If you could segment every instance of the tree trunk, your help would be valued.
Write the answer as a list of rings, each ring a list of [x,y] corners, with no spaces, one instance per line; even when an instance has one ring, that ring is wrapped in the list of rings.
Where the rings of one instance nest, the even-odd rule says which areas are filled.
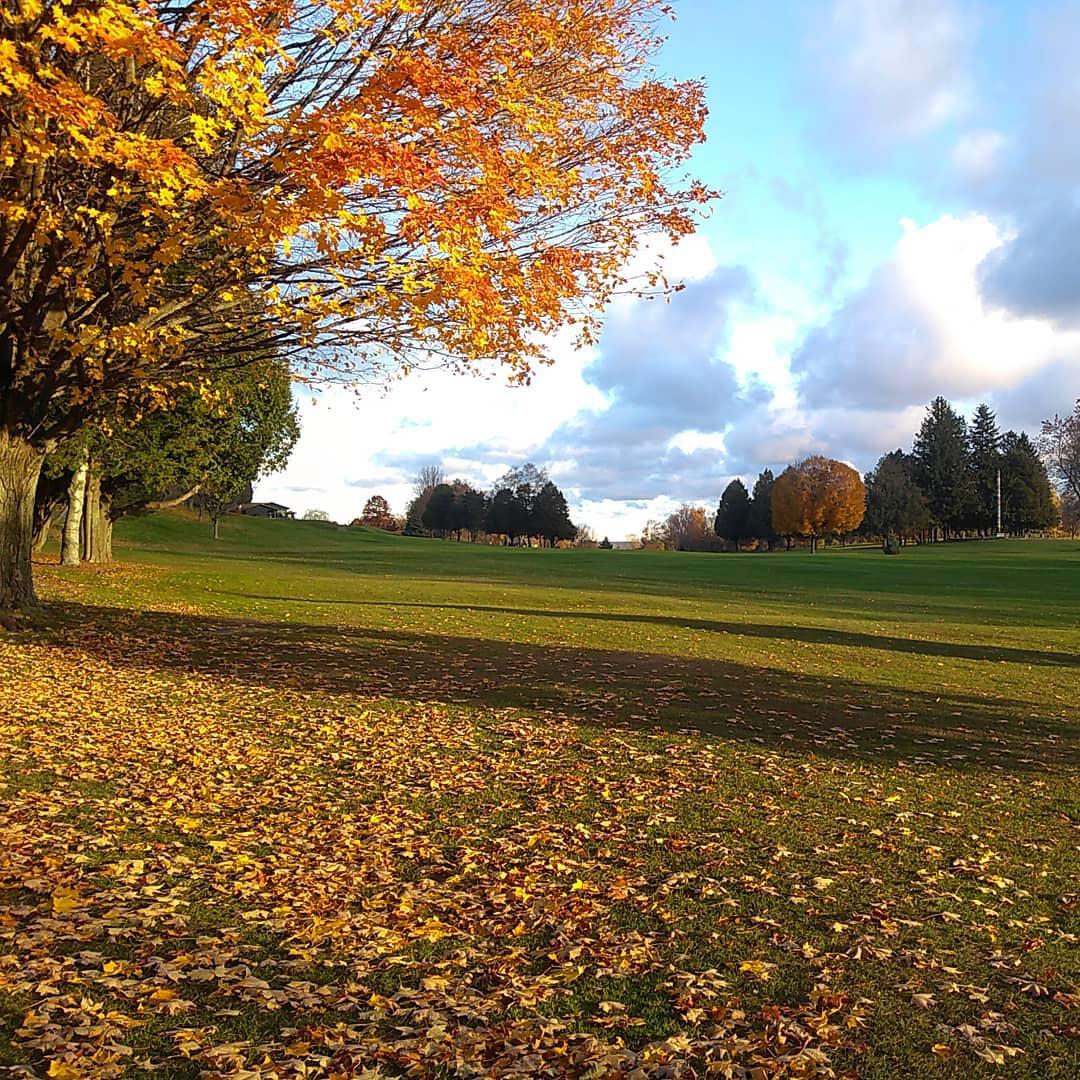
[[[0,430],[0,610],[26,610],[36,605],[31,562],[35,493],[44,455],[28,441],[7,431]]]
[[[110,514],[110,498],[101,492],[101,476],[96,470],[90,469],[86,485],[86,496],[83,514],[81,537],[82,553],[83,559],[89,563],[107,563],[112,561],[112,541],[113,521]]]
[[[32,553],[37,554],[41,552],[48,542],[51,526],[51,515],[45,516],[43,520],[35,521],[32,533]]]
[[[61,544],[61,564],[66,565],[77,565],[80,561],[80,540],[83,522],[84,505],[87,492],[87,476],[89,468],[88,457],[84,454],[73,474],[68,487],[67,506],[67,514],[63,529]]]
[[[219,532],[219,517],[215,515],[212,520],[213,526],[213,539],[216,541],[220,539]]]

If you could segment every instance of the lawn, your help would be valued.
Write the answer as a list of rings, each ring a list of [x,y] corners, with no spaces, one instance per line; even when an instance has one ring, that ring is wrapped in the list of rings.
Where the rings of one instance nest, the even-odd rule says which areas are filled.
[[[216,545],[193,517],[167,513],[122,523],[113,567],[37,567],[52,622],[47,629],[0,636],[0,1070],[57,1077],[669,1076],[1064,1077],[1080,1075],[1080,543],[999,541],[914,549],[889,559],[870,549],[737,555],[491,549],[305,523],[228,519]]]

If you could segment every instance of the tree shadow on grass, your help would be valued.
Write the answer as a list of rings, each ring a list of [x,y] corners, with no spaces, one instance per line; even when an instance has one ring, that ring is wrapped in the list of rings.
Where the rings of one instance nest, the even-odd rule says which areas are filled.
[[[135,669],[200,674],[291,691],[517,709],[552,715],[603,728],[690,730],[761,745],[798,747],[826,756],[858,760],[917,761],[960,768],[996,768],[1022,772],[1069,769],[1080,763],[1077,728],[1050,717],[1033,717],[1030,703],[960,694],[907,691],[847,680],[804,676],[778,669],[628,651],[539,646],[409,631],[272,622],[74,605],[63,609],[68,628],[59,635],[58,643]]]
[[[898,637],[830,628],[704,619],[674,615],[594,611],[585,609],[563,610],[505,607],[464,604],[307,598],[233,592],[224,594],[250,599],[326,605],[342,605],[443,610],[535,617],[658,625],[689,630],[847,647],[878,649],[891,652],[944,657],[980,661],[1068,667],[1080,667],[1080,655],[1068,653],[982,644],[973,644]]]

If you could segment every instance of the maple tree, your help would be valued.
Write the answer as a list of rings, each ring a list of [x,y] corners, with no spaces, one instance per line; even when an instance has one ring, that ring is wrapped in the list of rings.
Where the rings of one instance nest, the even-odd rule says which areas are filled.
[[[774,483],[772,493],[773,526],[780,535],[810,538],[812,552],[816,551],[817,541],[824,536],[845,534],[858,528],[864,516],[866,503],[866,489],[858,472],[842,462],[814,454],[784,470]]]
[[[359,523],[371,527],[386,530],[393,530],[397,523],[392,514],[387,500],[382,495],[372,495],[365,503]]]
[[[641,234],[655,230],[675,240],[692,229],[694,209],[712,195],[696,182],[678,186],[667,175],[703,136],[704,98],[700,82],[664,82],[647,65],[659,42],[660,0],[411,0],[217,0],[201,5],[108,0],[84,7],[48,0],[5,9],[0,40],[0,521],[0,608],[33,603],[29,550],[34,490],[44,451],[120,401],[159,406],[185,381],[196,387],[223,356],[256,357],[271,346],[312,377],[377,378],[419,364],[497,362],[522,381],[540,354],[540,335],[572,321],[584,341],[594,338],[604,301],[624,282],[624,268]]]

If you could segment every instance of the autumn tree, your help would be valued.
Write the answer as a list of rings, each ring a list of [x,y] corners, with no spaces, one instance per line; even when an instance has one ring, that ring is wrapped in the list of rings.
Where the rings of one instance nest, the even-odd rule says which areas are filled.
[[[365,503],[360,520],[361,525],[384,530],[388,530],[393,528],[395,521],[387,501],[382,495],[372,495]]]
[[[663,542],[666,547],[680,551],[705,551],[714,549],[715,535],[709,526],[705,509],[684,504],[666,518],[663,527]]]
[[[582,524],[575,527],[574,544],[576,547],[594,549],[598,546],[595,531],[590,525]]]
[[[857,471],[842,462],[815,455],[787,468],[776,480],[772,491],[773,523],[777,534],[808,538],[814,553],[820,538],[832,535],[843,535],[858,528],[864,516],[866,494],[863,482]]]
[[[717,536],[735,544],[737,551],[741,541],[750,535],[751,501],[746,488],[740,479],[736,478],[731,481],[722,494],[715,519],[714,529]]]
[[[1060,526],[1071,538],[1075,538],[1080,532],[1080,496],[1074,495],[1071,491],[1067,491],[1061,496],[1059,510]]]
[[[694,211],[712,193],[668,179],[704,133],[704,92],[699,82],[663,82],[652,73],[664,0],[578,0],[570,16],[564,0],[339,0],[211,0],[204,4],[157,5],[116,0],[80,5],[45,0],[4,10],[0,73],[0,309],[0,609],[34,603],[29,557],[35,488],[43,457],[59,440],[125,403],[152,409],[185,384],[198,388],[225,352],[253,359],[263,344],[289,356],[311,377],[377,378],[424,363],[495,363],[525,382],[545,334],[572,322],[582,340],[595,340],[602,305],[624,281],[624,268],[642,233],[654,231],[675,239],[691,230]]]

